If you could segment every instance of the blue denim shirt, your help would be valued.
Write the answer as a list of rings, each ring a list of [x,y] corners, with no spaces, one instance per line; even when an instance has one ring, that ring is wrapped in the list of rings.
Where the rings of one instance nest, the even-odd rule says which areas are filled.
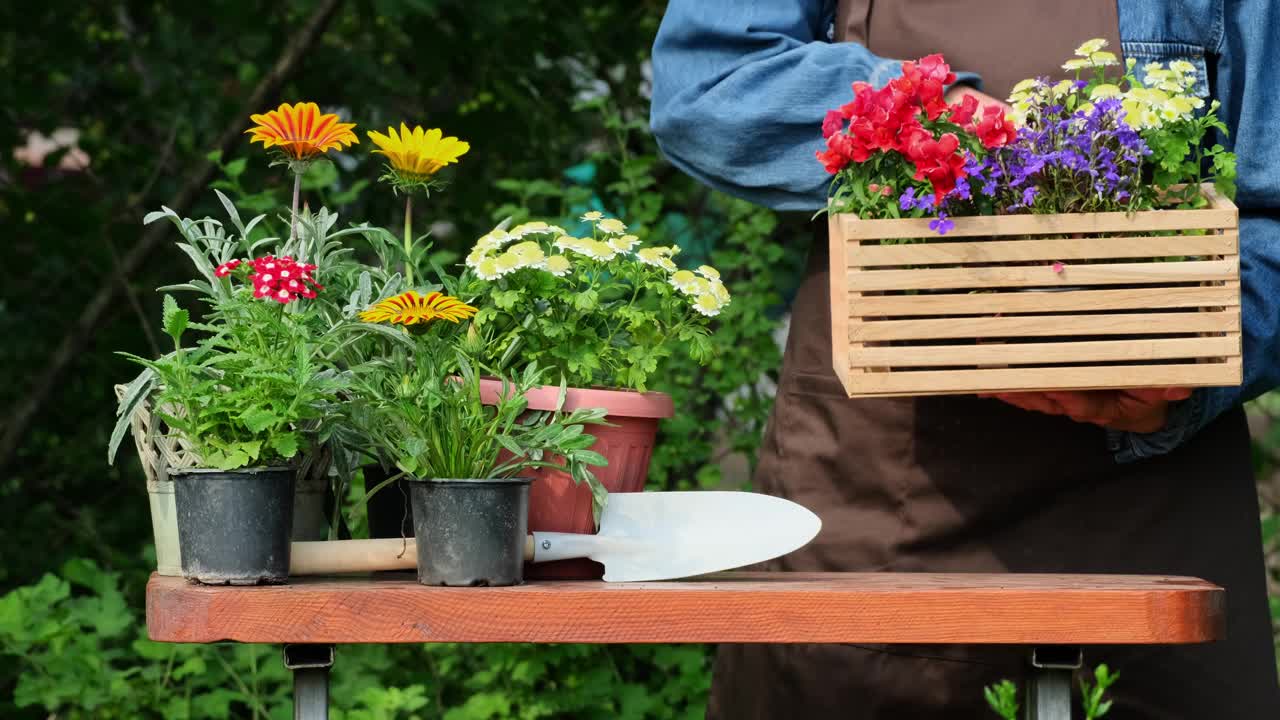
[[[897,73],[900,59],[877,57],[859,44],[831,42],[836,0],[670,0],[653,48],[653,96],[651,123],[661,149],[675,165],[714,188],[778,210],[814,211],[824,205],[829,178],[813,156],[824,145],[819,131],[824,112],[845,102],[853,80],[881,85]],[[1221,141],[1238,152],[1243,322],[1244,384],[1239,387],[1197,389],[1188,400],[1174,404],[1164,430],[1148,434],[1111,432],[1107,435],[1118,460],[1129,461],[1169,452],[1225,411],[1280,384],[1280,135],[1280,4],[1268,0],[1118,0],[1123,55],[1145,62],[1181,59],[1195,64],[1200,75],[1199,91],[1222,101],[1221,115],[1232,133]]]

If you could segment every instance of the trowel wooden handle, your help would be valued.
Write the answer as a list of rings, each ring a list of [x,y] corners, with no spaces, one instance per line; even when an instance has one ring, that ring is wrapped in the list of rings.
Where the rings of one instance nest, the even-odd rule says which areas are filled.
[[[389,538],[306,542],[292,542],[291,547],[290,574],[295,576],[308,575],[322,575],[415,569],[417,565],[416,544],[414,539]],[[531,534],[526,538],[524,553],[526,561],[532,561],[534,549],[533,538]]]

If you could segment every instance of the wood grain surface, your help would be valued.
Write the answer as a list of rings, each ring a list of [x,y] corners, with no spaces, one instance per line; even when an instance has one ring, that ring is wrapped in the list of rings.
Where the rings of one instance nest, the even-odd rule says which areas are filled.
[[[1223,636],[1225,597],[1223,589],[1195,578],[1086,575],[871,573],[752,573],[736,572],[683,581],[646,583],[542,582],[507,588],[445,588],[420,586],[410,573],[397,577],[298,580],[282,586],[212,587],[191,584],[181,578],[153,576],[147,587],[147,625],[151,639],[170,642],[347,643],[503,642],[666,643],[705,642],[787,643],[1038,644],[1174,644],[1208,642]]]

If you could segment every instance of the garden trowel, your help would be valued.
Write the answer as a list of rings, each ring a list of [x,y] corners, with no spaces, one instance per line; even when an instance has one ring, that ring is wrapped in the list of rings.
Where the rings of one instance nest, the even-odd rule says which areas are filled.
[[[747,492],[695,491],[685,492],[617,493],[610,495],[602,515],[598,535],[538,532],[530,533],[525,546],[525,559],[531,563],[586,557],[605,565],[605,581],[649,581],[687,577],[741,567],[784,555],[807,544],[821,529],[821,520],[806,508],[781,498]],[[413,538],[292,543],[290,575],[315,575],[409,569],[416,568],[416,550]]]

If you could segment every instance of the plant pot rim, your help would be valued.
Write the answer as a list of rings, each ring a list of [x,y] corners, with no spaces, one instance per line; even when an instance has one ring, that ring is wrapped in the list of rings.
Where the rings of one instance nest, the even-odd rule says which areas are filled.
[[[253,475],[283,472],[293,472],[294,468],[290,466],[255,466],[228,470],[212,468],[189,468],[170,471],[171,478],[189,475],[230,474]]]
[[[644,392],[615,388],[590,388],[568,387],[563,410],[567,412],[587,408],[604,408],[609,416],[664,419],[674,416],[674,404],[670,395],[655,391]],[[526,394],[529,410],[550,411],[555,409],[560,390],[559,385],[541,385],[533,388]],[[480,380],[482,402],[494,403],[502,390],[502,380],[489,377]]]
[[[533,477],[487,478],[420,478],[408,477],[409,481],[427,484],[458,485],[476,486],[489,485],[506,485],[529,484],[533,482]]]

